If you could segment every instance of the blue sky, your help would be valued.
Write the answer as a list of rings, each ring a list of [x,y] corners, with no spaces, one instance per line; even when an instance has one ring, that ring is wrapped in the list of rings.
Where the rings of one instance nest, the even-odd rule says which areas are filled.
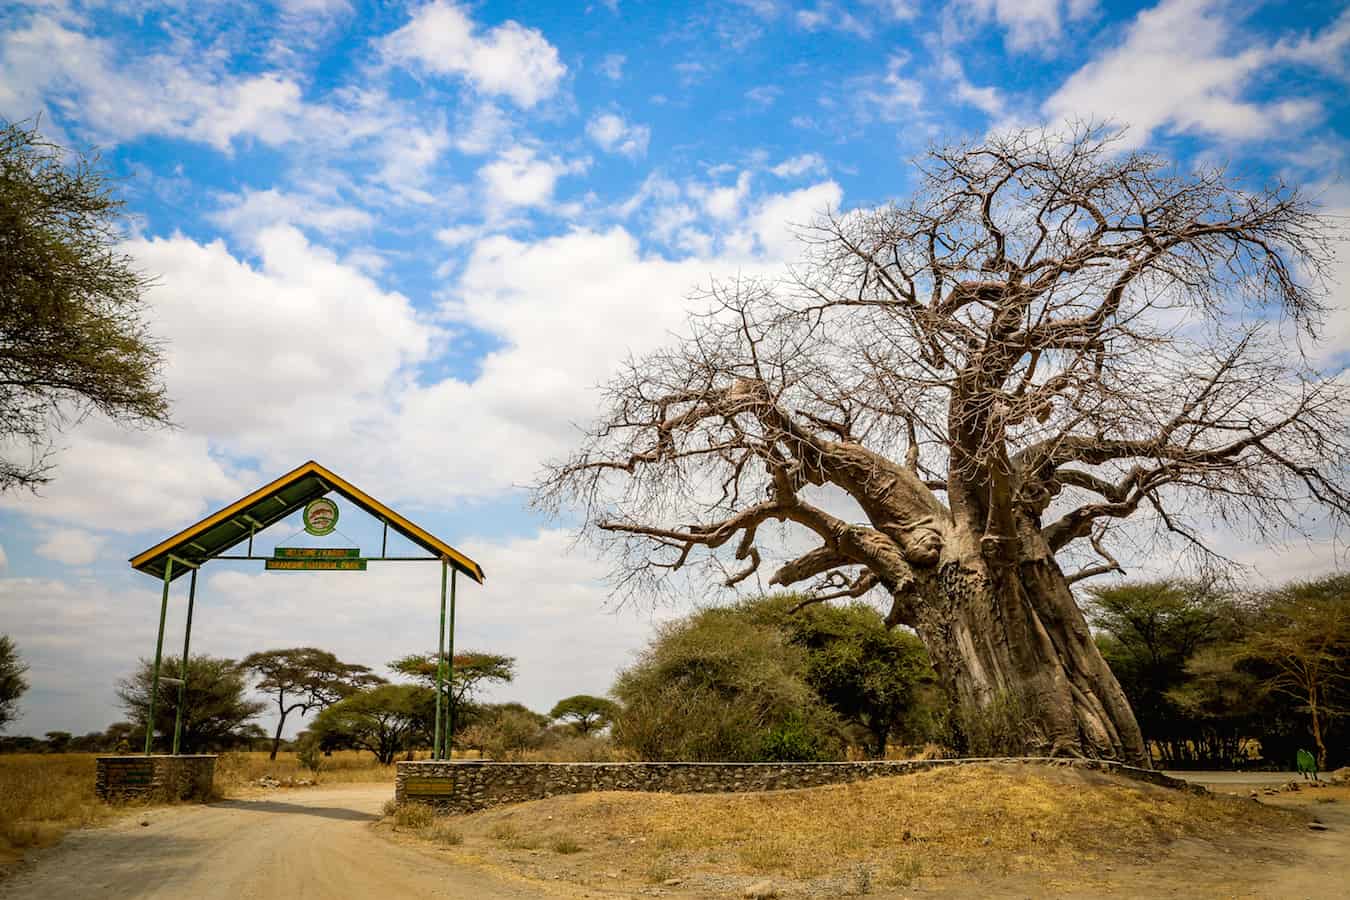
[[[0,116],[40,121],[53,140],[98,149],[122,185],[131,217],[124,247],[158,281],[148,298],[151,324],[168,343],[166,376],[178,429],[130,431],[89,419],[61,434],[56,481],[38,495],[0,496],[0,629],[12,634],[31,662],[33,687],[12,732],[91,731],[119,718],[111,683],[153,648],[158,585],[126,568],[127,557],[307,459],[315,457],[479,559],[490,580],[462,591],[459,644],[518,655],[520,680],[499,694],[544,709],[570,692],[600,692],[668,610],[606,605],[605,562],[573,549],[567,527],[527,511],[522,490],[544,460],[563,454],[598,407],[595,389],[625,356],[663,344],[690,308],[689,291],[719,274],[777,272],[797,254],[790,227],[828,208],[875,204],[907,192],[911,159],[931,143],[1084,117],[1129,125],[1121,147],[1159,150],[1185,165],[1225,162],[1253,183],[1279,177],[1312,189],[1333,213],[1349,212],[1350,16],[1344,3],[1165,1],[1156,5],[1067,0],[642,3],[359,3],[355,1],[41,3],[8,3],[0,14]],[[220,562],[205,570],[193,648],[220,655],[313,642],[371,666],[434,643],[437,573],[419,566],[374,567],[364,575],[274,575]],[[1230,536],[1230,551],[1272,579],[1334,567],[1333,546],[1313,541],[1272,555]],[[1337,293],[1316,355],[1337,369],[1350,342],[1350,311]],[[181,640],[181,597],[175,597],[168,644]],[[366,537],[352,510],[342,526]]]

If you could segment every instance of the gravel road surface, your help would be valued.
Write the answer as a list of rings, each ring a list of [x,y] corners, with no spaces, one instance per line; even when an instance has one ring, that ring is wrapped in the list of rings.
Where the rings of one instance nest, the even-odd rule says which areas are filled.
[[[69,833],[55,848],[35,854],[33,862],[0,883],[0,898],[162,898],[166,900],[248,900],[283,897],[295,900],[357,898],[465,898],[499,900],[546,896],[537,888],[470,867],[452,865],[431,853],[395,843],[371,833],[370,825],[392,793],[391,786],[357,786],[294,791],[198,806],[155,808],[105,827]]]

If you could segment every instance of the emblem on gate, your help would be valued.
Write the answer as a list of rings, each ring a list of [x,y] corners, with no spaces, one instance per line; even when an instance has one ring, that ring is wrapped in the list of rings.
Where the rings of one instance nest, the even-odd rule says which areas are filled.
[[[312,535],[319,536],[328,535],[335,530],[339,515],[338,508],[334,502],[326,498],[318,498],[307,504],[304,510],[303,517],[305,531]]]

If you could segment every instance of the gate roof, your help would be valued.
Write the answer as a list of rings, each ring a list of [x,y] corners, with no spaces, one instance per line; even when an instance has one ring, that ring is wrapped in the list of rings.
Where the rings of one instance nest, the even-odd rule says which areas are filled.
[[[335,493],[387,524],[388,528],[482,584],[485,574],[476,562],[316,462],[311,460],[184,530],[132,558],[129,562],[134,569],[162,579],[169,556],[193,565],[199,565],[221,554],[302,508],[312,500],[330,493]],[[188,571],[188,566],[175,566],[174,578]]]

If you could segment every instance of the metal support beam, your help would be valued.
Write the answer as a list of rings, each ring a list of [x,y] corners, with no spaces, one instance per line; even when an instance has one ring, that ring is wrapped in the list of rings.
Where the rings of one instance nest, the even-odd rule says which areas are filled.
[[[174,557],[170,556],[166,561],[163,580],[162,597],[157,640],[148,708],[145,743],[145,755],[151,755],[155,728],[155,718],[157,691],[158,690],[165,624]]]
[[[446,600],[446,574],[447,562],[442,559],[442,566],[440,615],[438,635],[438,648],[436,678],[436,688],[435,723],[433,741],[433,759],[441,759],[442,737],[442,708],[444,704],[445,650]]]
[[[197,578],[197,569],[191,572],[183,649],[181,660],[179,686],[172,749],[173,755],[178,755],[180,751],[181,730],[186,697],[186,685],[188,674],[188,666],[191,632],[195,599],[195,589]]]
[[[447,700],[447,717],[448,723],[446,731],[445,748],[442,758],[447,760],[452,758],[453,737],[456,711],[453,701],[453,693],[455,608],[455,593],[457,574],[457,569],[452,569],[450,579],[450,610],[448,636],[447,671],[447,678],[450,694]],[[442,582],[444,591],[444,567]]]

